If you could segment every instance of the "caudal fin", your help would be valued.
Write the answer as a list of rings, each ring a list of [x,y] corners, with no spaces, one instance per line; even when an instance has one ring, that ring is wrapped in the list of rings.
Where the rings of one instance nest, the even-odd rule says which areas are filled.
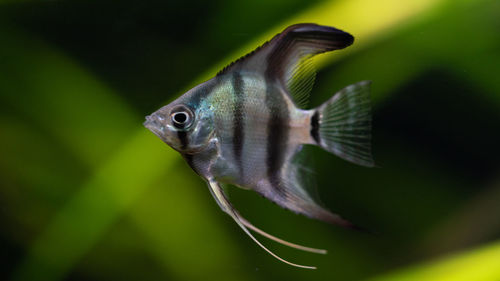
[[[371,154],[371,126],[370,81],[363,81],[346,87],[338,92],[326,102],[314,110],[311,120],[311,136],[318,145],[344,159],[353,163],[373,168],[374,164]]]

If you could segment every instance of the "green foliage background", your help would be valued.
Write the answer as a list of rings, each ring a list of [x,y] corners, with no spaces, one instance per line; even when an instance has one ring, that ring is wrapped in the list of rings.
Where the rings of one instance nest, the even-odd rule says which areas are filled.
[[[180,1],[12,1],[0,1],[0,280],[438,280],[500,280],[500,79],[500,2],[491,0],[422,0],[406,1],[330,0]],[[174,151],[141,126],[145,116],[192,86],[214,75],[217,69],[256,47],[291,23],[312,22],[331,25],[350,32],[357,38],[353,47],[321,57],[317,62],[320,67],[311,102],[316,106],[347,84],[367,79],[373,81],[374,121],[374,157],[380,168],[368,169],[352,165],[316,148],[309,148],[316,165],[318,192],[327,207],[376,233],[370,234],[349,231],[292,214],[250,192],[232,188],[228,190],[234,204],[251,221],[264,230],[291,241],[329,250],[328,256],[315,255],[286,248],[261,238],[264,243],[290,261],[319,266],[317,271],[299,270],[278,262],[257,247],[216,205],[204,184]]]

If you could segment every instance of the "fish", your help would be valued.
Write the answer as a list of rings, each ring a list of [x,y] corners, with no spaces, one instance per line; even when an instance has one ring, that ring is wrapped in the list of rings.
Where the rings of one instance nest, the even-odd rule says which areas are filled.
[[[212,78],[194,87],[169,104],[162,107],[147,117],[144,126],[175,150],[179,152],[188,164],[207,184],[212,195],[217,203],[251,239],[272,256],[283,262],[296,267],[313,269],[317,267],[289,262],[272,252],[253,236],[250,230],[284,245],[308,252],[325,254],[326,250],[312,248],[292,243],[271,235],[256,227],[243,217],[232,205],[222,187],[229,184],[254,191],[280,206],[308,217],[349,228],[357,228],[353,224],[327,209],[311,196],[307,186],[307,166],[301,160],[301,152],[304,145],[316,145],[350,162],[367,167],[374,167],[371,149],[371,128],[370,81],[362,81],[346,87],[316,108],[306,109],[316,72],[311,59],[315,55],[348,47],[354,42],[354,36],[337,28],[310,23],[300,23],[288,27],[265,43],[222,69]]]

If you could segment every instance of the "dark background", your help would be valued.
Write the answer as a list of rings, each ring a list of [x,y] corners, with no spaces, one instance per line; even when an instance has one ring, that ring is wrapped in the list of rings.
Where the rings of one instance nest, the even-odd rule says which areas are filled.
[[[500,83],[498,78],[500,61],[500,5],[498,1],[335,1],[263,0],[243,2],[223,0],[207,1],[2,1],[0,11],[0,280],[372,280],[461,280],[500,280],[500,272],[489,265],[500,261],[500,111]],[[257,247],[215,204],[202,180],[188,168],[180,156],[141,126],[143,118],[190,87],[213,76],[218,69],[298,20],[334,25],[353,34],[357,39],[351,48],[323,57],[311,98],[314,107],[345,86],[363,80],[372,80],[374,109],[373,148],[378,168],[367,169],[350,164],[317,148],[308,148],[315,165],[318,193],[327,207],[374,233],[370,234],[342,229],[290,213],[246,190],[228,189],[233,203],[247,218],[261,228],[286,240],[329,250],[326,256],[299,252],[260,238],[281,256],[298,263],[319,266],[317,271],[302,270],[283,265]],[[405,16],[406,5],[422,8]],[[461,257],[470,257],[457,265],[452,263]],[[383,28],[370,28],[387,20]]]

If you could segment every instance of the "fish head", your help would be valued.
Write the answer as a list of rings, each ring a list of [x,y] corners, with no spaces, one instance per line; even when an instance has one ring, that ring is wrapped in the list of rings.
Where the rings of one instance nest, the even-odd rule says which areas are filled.
[[[173,102],[161,108],[147,117],[143,125],[151,131],[167,144],[176,150],[182,153],[194,154],[203,150],[210,144],[214,134],[214,128],[212,120],[212,115],[209,109],[202,103],[198,101],[193,103],[193,99],[200,99],[196,94],[195,88]]]

